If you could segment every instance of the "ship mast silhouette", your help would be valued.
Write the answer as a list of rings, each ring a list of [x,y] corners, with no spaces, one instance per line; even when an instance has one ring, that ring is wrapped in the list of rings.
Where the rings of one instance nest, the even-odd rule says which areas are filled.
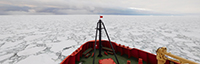
[[[114,49],[113,47],[110,39],[108,33],[104,24],[101,19],[102,18],[104,17],[102,16],[100,16],[100,18],[98,22],[97,23],[96,29],[95,40],[94,51],[93,64],[95,63],[95,56],[96,48],[97,38],[97,34],[99,30],[99,53],[98,57],[102,57],[101,50],[102,52],[102,48],[101,35],[101,30],[104,29],[107,37],[111,46],[116,60],[117,60],[117,64],[119,64],[119,62]],[[103,29],[102,27],[103,25]]]

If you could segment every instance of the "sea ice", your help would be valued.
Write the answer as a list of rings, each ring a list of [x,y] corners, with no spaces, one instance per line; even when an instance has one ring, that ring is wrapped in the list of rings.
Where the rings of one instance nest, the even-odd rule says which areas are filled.
[[[47,47],[35,47],[33,48],[29,48],[24,50],[17,53],[17,55],[21,56],[24,55],[29,55],[36,54],[36,53],[41,51],[45,49]]]
[[[62,55],[67,56],[71,54],[72,52],[73,54],[73,51],[77,50],[74,48],[69,48],[71,49],[64,50],[62,51]]]
[[[163,40],[164,39],[158,38],[157,38],[153,41],[161,44],[166,44],[164,45],[169,44],[168,42]]]
[[[50,47],[52,48],[49,50],[56,52],[62,51],[64,48],[72,46],[77,44],[77,42],[73,40],[65,40],[58,43],[51,43],[47,44],[49,48]]]
[[[0,61],[7,59],[14,55],[14,53],[9,53],[11,54],[8,54],[1,56],[0,57],[1,58]]]
[[[54,56],[47,54],[42,54],[38,55],[32,55],[23,60],[20,61],[15,64],[58,64],[57,61],[56,63],[54,59],[53,61],[53,58]]]
[[[19,45],[19,44],[25,42],[22,40],[14,42],[4,42],[7,43],[3,45],[2,44],[1,49],[4,49],[12,47]]]
[[[44,37],[44,35],[32,35],[34,36],[29,36],[24,38],[25,41],[30,41]]]
[[[38,64],[56,64],[60,63],[63,59],[63,57],[69,55],[80,46],[84,43],[91,40],[95,40],[95,32],[96,24],[98,20],[98,15],[35,15],[9,16],[0,16],[1,19],[0,24],[0,63],[7,63],[12,62],[10,63],[25,64],[29,63]],[[200,39],[199,33],[200,35],[199,17],[193,16],[195,17],[185,16],[131,16],[105,15],[103,21],[107,28],[108,33],[112,41],[126,46],[133,47],[147,51],[155,54],[156,48],[164,46],[168,48],[168,52],[173,52],[171,53],[194,61],[200,63],[200,51],[199,43]],[[26,58],[21,60],[17,60],[9,59],[16,53],[22,58]],[[102,34],[102,39],[108,40],[103,29]]]

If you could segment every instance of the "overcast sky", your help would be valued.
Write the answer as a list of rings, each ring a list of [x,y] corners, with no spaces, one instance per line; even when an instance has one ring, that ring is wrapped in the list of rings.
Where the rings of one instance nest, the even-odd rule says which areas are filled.
[[[54,15],[71,14],[102,14],[123,15],[163,15],[168,14],[172,15],[187,14],[193,14],[191,15],[200,14],[200,0],[0,0],[0,15],[20,15],[31,14],[29,15],[36,14],[50,14]]]

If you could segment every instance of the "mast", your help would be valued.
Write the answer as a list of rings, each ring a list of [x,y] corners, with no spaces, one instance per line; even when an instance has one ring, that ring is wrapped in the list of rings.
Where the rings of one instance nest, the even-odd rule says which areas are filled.
[[[101,19],[100,18],[98,23],[99,24],[99,28],[98,29],[99,29],[99,54],[98,57],[102,57],[101,50],[102,50],[102,45],[101,44],[103,43],[101,42],[101,29],[103,29],[101,28],[101,23],[102,23]],[[101,17],[100,17],[101,18]]]
[[[98,57],[102,57],[101,50],[102,52],[102,48],[101,35],[101,29],[103,29],[104,29],[107,37],[111,46],[113,52],[115,56],[115,58],[117,62],[117,64],[119,64],[119,62],[117,58],[116,54],[111,42],[108,34],[105,26],[101,19],[99,19],[99,22],[98,20],[96,30],[95,41],[94,50],[93,63],[94,64],[95,60],[96,44],[97,40],[97,34],[99,30],[99,53]],[[103,16],[100,16],[100,18],[103,18]],[[102,25],[102,26],[101,27],[101,25]],[[102,27],[103,25],[103,28]]]

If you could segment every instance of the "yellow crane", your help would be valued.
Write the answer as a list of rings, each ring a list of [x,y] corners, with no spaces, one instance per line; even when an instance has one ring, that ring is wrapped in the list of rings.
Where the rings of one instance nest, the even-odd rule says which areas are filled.
[[[198,63],[191,61],[181,57],[174,55],[169,52],[168,54],[167,49],[166,47],[160,47],[162,48],[158,48],[156,52],[158,54],[156,56],[158,64],[165,64],[166,60],[168,60],[176,62],[182,64],[198,64]],[[174,60],[166,57],[166,55],[176,59],[178,60]]]

